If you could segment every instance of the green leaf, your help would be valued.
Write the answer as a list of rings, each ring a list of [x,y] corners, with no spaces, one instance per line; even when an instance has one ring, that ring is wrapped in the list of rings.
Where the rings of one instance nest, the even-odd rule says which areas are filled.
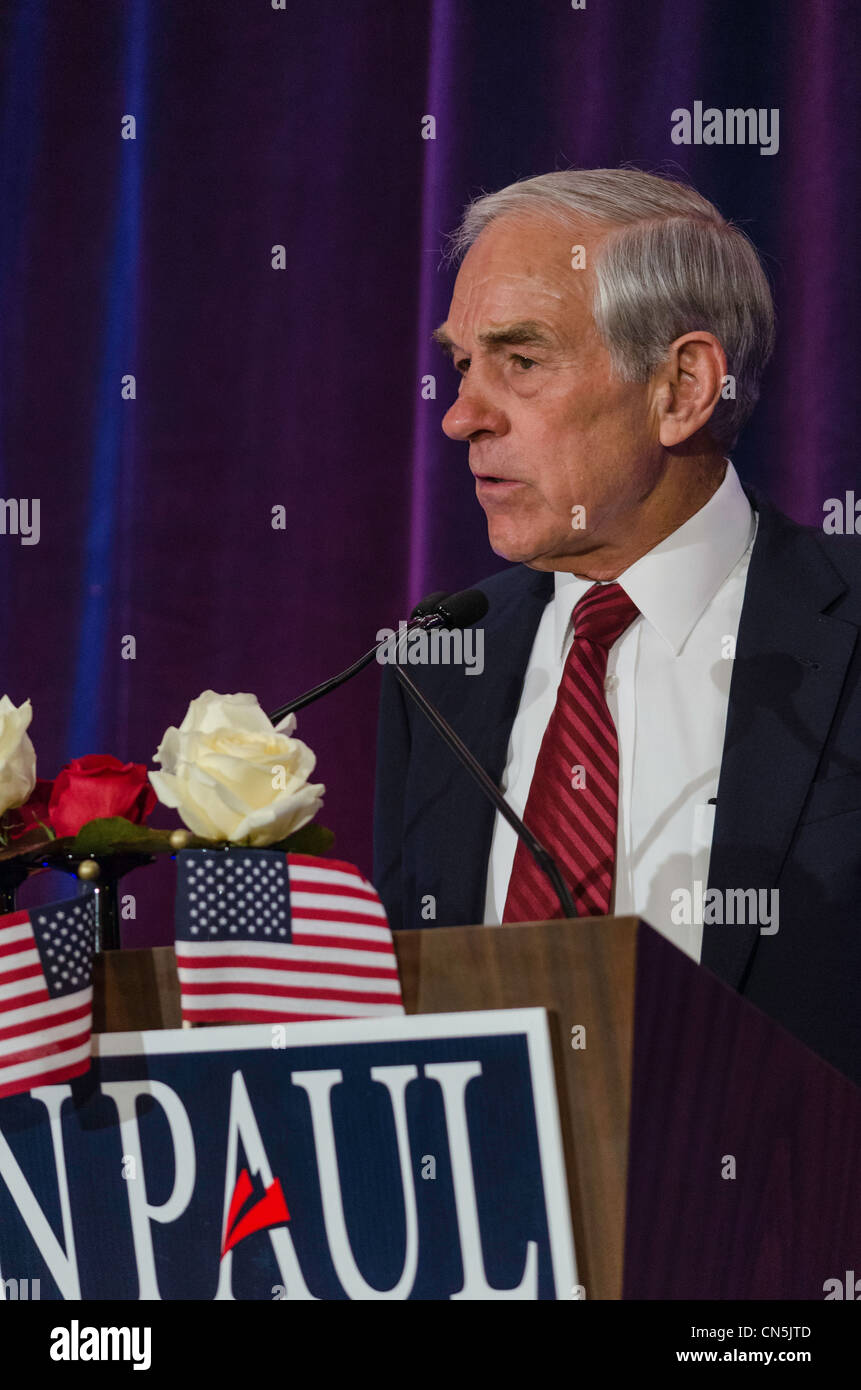
[[[39,865],[57,863],[68,869],[68,855],[80,859],[90,857],[105,861],[116,858],[142,856],[138,863],[146,863],[146,857],[177,853],[170,840],[174,830],[153,828],[135,824],[123,817],[95,818],[84,825],[74,837],[46,838],[51,833],[47,827],[35,827],[7,847],[0,847],[0,865],[22,864],[35,870]],[[277,850],[319,856],[324,855],[330,850],[335,838],[332,830],[312,822],[280,841],[265,847]],[[211,840],[189,833],[186,848],[225,848],[228,842]]]
[[[331,848],[335,838],[334,833],[329,829],[313,822],[311,822],[273,847],[283,849],[288,852],[301,853],[311,855],[323,855]]]
[[[123,817],[95,818],[84,825],[73,838],[64,840],[66,852],[97,857],[130,850],[146,853],[159,853],[172,852],[170,841],[171,830],[163,830],[136,824]]]
[[[47,840],[32,832],[17,842],[17,849],[0,850],[0,861],[27,851],[31,857],[38,851],[46,859],[60,861],[68,855],[105,859],[115,855],[132,854],[161,855],[177,852],[170,841],[175,830],[154,828],[136,824],[123,817],[94,818],[83,826],[73,838],[69,836]],[[267,848],[312,855],[323,855],[332,847],[334,836],[331,830],[311,822],[293,834]],[[225,840],[210,840],[188,832],[187,848],[205,848],[224,847]]]
[[[170,842],[173,830],[153,828],[134,824],[124,817],[96,818],[82,827],[75,837],[54,842],[67,853],[91,855],[96,858],[114,853],[131,851],[155,854],[176,852]],[[312,855],[321,855],[331,848],[335,838],[332,831],[318,824],[311,822],[289,836],[267,847],[287,851]],[[188,848],[212,847],[225,844],[223,840],[214,841],[189,833]]]

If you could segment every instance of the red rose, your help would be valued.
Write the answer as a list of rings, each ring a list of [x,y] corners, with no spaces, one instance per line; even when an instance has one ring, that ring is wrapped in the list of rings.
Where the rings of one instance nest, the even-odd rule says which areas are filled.
[[[143,823],[155,806],[157,798],[148,780],[146,767],[141,764],[124,764],[111,755],[88,755],[71,761],[58,775],[54,782],[49,804],[50,822],[58,837],[76,834],[81,827],[94,818],[121,816],[137,824]]]
[[[3,829],[8,836],[9,840],[13,841],[37,827],[39,823],[50,825],[49,801],[54,783],[46,779],[37,779],[34,789],[27,802],[23,805],[7,812],[3,820]]]

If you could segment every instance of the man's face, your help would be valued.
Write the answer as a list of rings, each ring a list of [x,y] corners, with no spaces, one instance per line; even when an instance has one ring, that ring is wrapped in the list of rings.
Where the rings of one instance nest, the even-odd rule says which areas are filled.
[[[617,547],[635,521],[637,509],[658,483],[663,458],[648,385],[616,381],[592,318],[593,276],[591,268],[603,230],[576,228],[530,216],[509,216],[491,223],[468,251],[457,277],[448,318],[437,334],[461,375],[458,397],[442,420],[448,437],[469,442],[469,466],[476,478],[476,495],[487,516],[490,544],[496,553],[539,569],[578,569],[577,559]],[[585,246],[586,269],[572,269],[572,246]]]

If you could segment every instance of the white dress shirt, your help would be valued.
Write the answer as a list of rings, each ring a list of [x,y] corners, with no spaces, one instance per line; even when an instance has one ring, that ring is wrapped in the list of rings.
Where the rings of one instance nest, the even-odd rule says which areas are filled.
[[[618,576],[617,581],[637,606],[640,613],[609,651],[606,692],[619,743],[619,794],[615,883],[611,914],[638,914],[698,962],[702,945],[702,925],[672,923],[673,892],[707,882],[716,797],[723,746],[734,651],[757,519],[729,459],[724,479],[709,501],[689,520]],[[540,745],[554,705],[566,658],[573,639],[573,607],[594,581],[557,571],[554,595],[541,617],[525,674],[520,704],[512,728],[501,786],[515,810],[523,815]],[[485,923],[500,923],[516,848],[516,833],[496,814],[488,869]]]

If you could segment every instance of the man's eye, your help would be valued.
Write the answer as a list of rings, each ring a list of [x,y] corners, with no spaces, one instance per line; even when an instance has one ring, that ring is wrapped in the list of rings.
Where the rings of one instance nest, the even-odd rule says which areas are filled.
[[[527,371],[538,364],[534,360],[524,356],[516,354],[512,354],[512,360],[517,366],[523,370]]]
[[[466,358],[455,360],[454,364],[456,371],[461,375],[465,375],[470,365],[470,359]]]

